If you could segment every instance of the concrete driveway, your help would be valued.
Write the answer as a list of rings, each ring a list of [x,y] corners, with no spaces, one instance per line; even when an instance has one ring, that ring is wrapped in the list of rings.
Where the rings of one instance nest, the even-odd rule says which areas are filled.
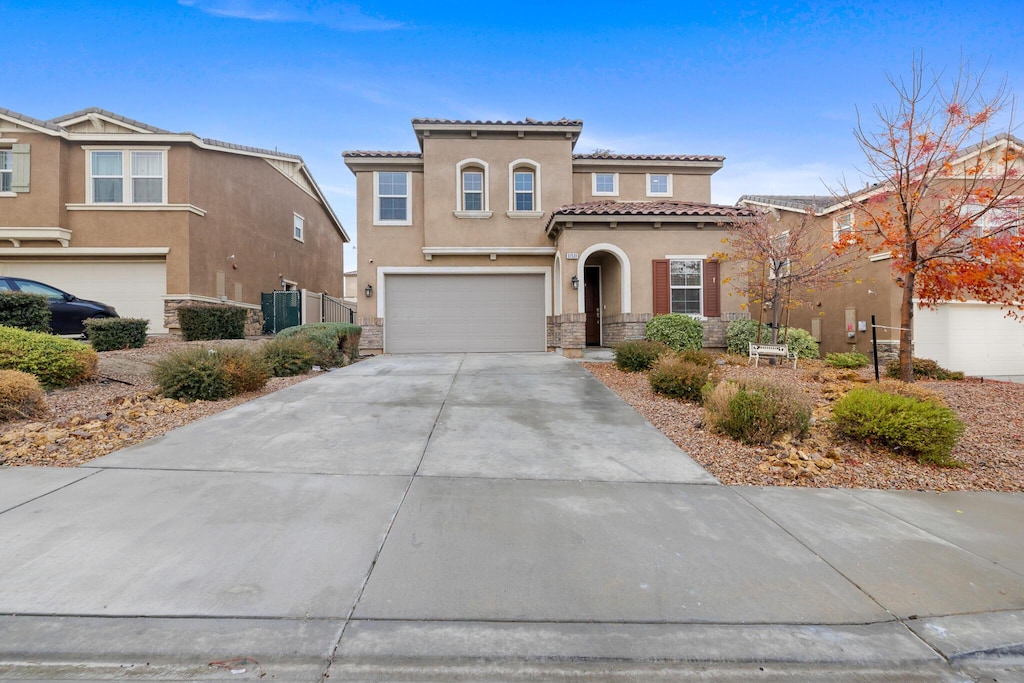
[[[378,357],[316,378],[72,470],[0,469],[0,678],[240,679],[397,681],[506,680],[949,680],[1021,680],[1024,668],[1024,497],[1014,494],[930,493],[724,487],[576,363],[548,353]]]

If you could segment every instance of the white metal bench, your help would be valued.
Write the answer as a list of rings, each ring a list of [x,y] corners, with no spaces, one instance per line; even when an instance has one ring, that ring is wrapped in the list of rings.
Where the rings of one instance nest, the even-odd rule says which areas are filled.
[[[778,358],[793,362],[793,368],[796,369],[797,365],[797,355],[795,351],[790,351],[787,344],[760,344],[750,343],[748,363],[752,360],[757,368],[760,358]]]

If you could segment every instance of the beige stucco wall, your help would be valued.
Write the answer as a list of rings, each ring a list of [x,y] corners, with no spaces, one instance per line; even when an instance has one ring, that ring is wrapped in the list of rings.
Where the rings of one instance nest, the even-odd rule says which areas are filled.
[[[710,182],[710,174],[703,170],[696,172],[689,172],[676,168],[662,168],[653,163],[650,167],[613,168],[575,167],[573,175],[573,201],[577,203],[599,201],[651,201],[666,200],[699,202],[708,203],[711,197]],[[593,177],[594,172],[607,173],[619,173],[619,192],[617,196],[593,195]],[[668,174],[672,176],[672,197],[648,197],[647,192],[647,173]]]
[[[20,131],[5,132],[1,137],[17,140],[18,144],[27,144],[31,145],[30,191],[13,197],[0,196],[0,227],[66,227],[63,220],[63,203],[61,195],[61,183],[53,181],[61,176],[65,154],[59,139],[43,134]],[[52,246],[38,243],[33,243],[37,246]],[[0,246],[10,246],[9,242]]]

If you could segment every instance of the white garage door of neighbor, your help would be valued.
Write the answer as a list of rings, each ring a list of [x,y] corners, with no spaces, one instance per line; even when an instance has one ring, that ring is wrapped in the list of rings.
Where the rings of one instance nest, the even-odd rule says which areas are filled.
[[[444,274],[410,275],[385,275],[385,351],[391,353],[458,352],[533,352],[546,350],[545,288],[543,274],[450,275]]]
[[[1024,377],[1024,322],[1005,317],[1006,312],[994,304],[942,304],[934,309],[916,308],[914,320],[915,356],[935,360],[944,367],[965,372],[968,376],[999,377]]]
[[[111,261],[89,262],[30,261],[0,261],[0,273],[10,276],[22,277],[39,281],[69,292],[83,299],[94,300],[113,306],[121,317],[145,318],[150,321],[148,332],[153,333],[165,333],[163,297],[166,293],[166,264],[162,261],[146,261],[126,262]]]

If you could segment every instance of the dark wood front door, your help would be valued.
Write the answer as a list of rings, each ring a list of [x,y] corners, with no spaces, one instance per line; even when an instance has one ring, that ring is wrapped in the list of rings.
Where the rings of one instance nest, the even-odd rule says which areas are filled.
[[[601,346],[601,319],[600,302],[601,298],[600,287],[600,268],[596,266],[584,266],[584,304],[586,316],[586,346]]]

